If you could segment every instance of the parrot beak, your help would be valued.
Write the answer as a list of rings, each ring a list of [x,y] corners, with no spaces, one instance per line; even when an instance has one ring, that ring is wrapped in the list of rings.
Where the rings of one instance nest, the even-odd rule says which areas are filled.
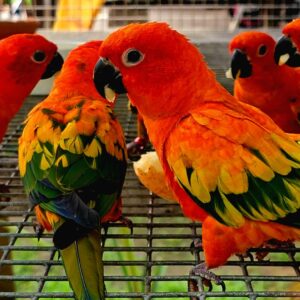
[[[48,65],[41,78],[42,79],[47,79],[53,76],[56,72],[60,71],[63,65],[64,61],[62,56],[57,52],[56,53],[53,58]]]
[[[297,50],[296,46],[295,46],[290,38],[286,36],[282,36],[279,40],[276,45],[274,55],[275,62],[280,66],[284,64],[286,64],[291,67],[296,67],[300,66],[300,54]]]
[[[102,97],[106,99],[110,102],[114,102],[118,94],[127,93],[122,81],[122,76],[119,71],[108,59],[104,58],[100,58],[96,64],[94,70],[94,74],[93,78],[95,86],[97,90]]]
[[[245,53],[238,49],[236,49],[233,53],[231,61],[231,67],[226,73],[226,77],[229,78],[236,79],[240,77],[241,78],[245,78],[249,77],[252,73],[252,66]]]

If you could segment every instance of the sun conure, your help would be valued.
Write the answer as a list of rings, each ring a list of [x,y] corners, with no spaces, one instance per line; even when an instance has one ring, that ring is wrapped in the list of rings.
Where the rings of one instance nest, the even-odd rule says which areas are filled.
[[[257,247],[272,239],[283,241],[300,239],[300,146],[277,126],[269,117],[258,109],[245,103],[240,102],[226,91],[216,80],[215,75],[207,66],[199,50],[184,36],[171,28],[165,23],[145,23],[128,25],[112,33],[103,41],[99,52],[101,57],[95,66],[94,81],[100,94],[111,99],[115,98],[113,91],[118,95],[125,90],[143,118],[151,141],[156,150],[170,185],[186,216],[203,223],[202,232],[205,263],[195,267],[192,273],[216,280],[217,284],[223,283],[207,269],[223,265],[232,254],[241,253],[252,247]]]
[[[300,100],[300,70],[292,69],[287,66],[281,66],[277,65],[274,59],[275,40],[269,35],[265,33],[256,31],[238,33],[229,43],[229,49],[232,54],[231,63],[231,67],[226,74],[230,77],[234,79],[234,96],[239,100],[255,106],[270,116],[277,125],[287,132],[300,133],[300,125],[293,111],[292,106]]]
[[[284,26],[282,30],[284,36],[280,38],[276,45],[275,50],[274,57],[277,64],[283,67],[285,65],[289,66],[292,73],[292,71],[296,74],[292,80],[291,80],[289,85],[291,89],[295,86],[299,87],[300,73],[300,18],[298,18]],[[291,108],[295,116],[300,124],[300,100],[298,96],[291,104]]]
[[[48,230],[54,229],[53,243],[59,249],[68,278],[75,295],[76,299],[89,299],[94,300],[105,299],[102,256],[100,241],[100,224],[109,221],[116,221],[122,217],[120,208],[121,200],[121,192],[124,181],[126,169],[126,147],[122,129],[108,102],[99,96],[93,84],[93,68],[97,60],[98,50],[101,42],[93,41],[82,45],[70,52],[65,62],[60,75],[56,79],[53,87],[48,97],[32,109],[27,118],[23,132],[19,140],[19,162],[20,174],[31,203],[35,207],[35,211],[39,224],[44,228]]]

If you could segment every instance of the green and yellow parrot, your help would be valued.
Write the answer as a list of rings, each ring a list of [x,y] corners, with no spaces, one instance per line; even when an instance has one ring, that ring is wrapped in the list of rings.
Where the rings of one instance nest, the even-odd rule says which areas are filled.
[[[93,69],[98,57],[97,53],[101,42],[93,41],[82,45],[70,52],[49,96],[35,107],[28,115],[22,135],[19,140],[19,163],[20,173],[31,203],[34,207],[39,225],[48,230],[54,229],[53,243],[60,251],[68,279],[77,299],[94,300],[105,299],[105,292],[103,274],[102,254],[100,240],[100,224],[111,221],[116,221],[122,218],[121,207],[121,192],[125,177],[127,162],[126,146],[122,129],[113,112],[110,103],[99,96],[93,84],[92,75]]]

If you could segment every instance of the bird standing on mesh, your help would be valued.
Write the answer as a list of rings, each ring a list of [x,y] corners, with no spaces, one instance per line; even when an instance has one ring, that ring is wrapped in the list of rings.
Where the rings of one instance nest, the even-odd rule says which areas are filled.
[[[102,252],[100,242],[100,223],[118,220],[122,218],[121,207],[121,192],[125,177],[127,162],[126,146],[122,129],[113,112],[109,103],[100,97],[95,88],[92,81],[93,68],[97,60],[100,42],[94,41],[82,45],[70,52],[49,96],[30,112],[25,123],[25,127],[19,141],[19,162],[20,172],[26,191],[35,210],[38,221],[42,228],[49,230],[54,229],[54,245],[59,249],[70,284],[75,294],[76,299],[105,299],[105,292],[103,274]]]
[[[116,94],[126,90],[130,99],[143,117],[150,139],[156,150],[169,182],[186,216],[202,222],[203,247],[205,255],[205,263],[195,267],[192,273],[223,284],[221,280],[207,269],[223,265],[233,253],[243,253],[249,248],[259,246],[271,239],[284,241],[300,239],[300,146],[286,134],[266,115],[256,108],[238,101],[232,96],[216,81],[214,73],[208,68],[197,48],[184,37],[164,23],[130,24],[109,35],[103,42],[100,48],[100,59],[95,67],[94,80],[99,93],[109,98],[113,98],[113,89]]]

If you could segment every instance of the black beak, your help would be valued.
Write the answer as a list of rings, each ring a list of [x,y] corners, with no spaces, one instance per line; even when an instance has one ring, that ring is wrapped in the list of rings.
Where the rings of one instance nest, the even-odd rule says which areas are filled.
[[[284,36],[279,39],[279,40],[276,45],[274,55],[275,62],[279,65],[286,64],[291,67],[296,67],[300,66],[300,55],[297,51],[297,48],[293,45],[292,40],[288,37]]]
[[[95,86],[100,95],[110,101],[112,99],[109,99],[107,92],[109,89],[116,93],[116,94],[120,94],[127,93],[122,81],[122,76],[119,71],[115,67],[108,59],[104,58],[100,58],[96,64],[94,70],[94,76],[93,78]]]
[[[252,66],[245,53],[238,49],[236,49],[233,53],[231,61],[231,68],[232,76],[235,80],[237,78],[235,77],[246,78],[252,75]]]
[[[48,65],[46,69],[41,78],[42,79],[47,79],[51,77],[62,68],[64,61],[62,56],[57,52],[56,53],[53,58]]]

